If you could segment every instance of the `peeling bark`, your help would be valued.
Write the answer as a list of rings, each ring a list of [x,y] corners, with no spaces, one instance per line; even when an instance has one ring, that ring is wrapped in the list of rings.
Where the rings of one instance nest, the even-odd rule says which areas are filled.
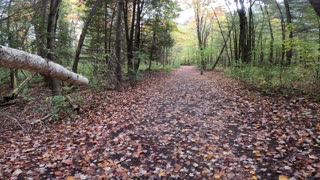
[[[0,66],[8,68],[23,69],[35,72],[52,77],[52,78],[56,78],[62,81],[65,81],[72,84],[85,85],[89,83],[88,79],[78,74],[72,72],[68,70],[62,66],[51,61],[45,59],[37,55],[32,54],[19,50],[3,46],[0,46]]]

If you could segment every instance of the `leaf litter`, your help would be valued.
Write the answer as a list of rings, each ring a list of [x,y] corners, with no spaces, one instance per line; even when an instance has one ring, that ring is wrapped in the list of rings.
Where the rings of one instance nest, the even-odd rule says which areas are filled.
[[[211,72],[202,77],[196,68],[184,66],[170,73],[164,72],[147,74],[145,80],[135,87],[127,91],[118,92],[114,91],[97,92],[93,93],[88,91],[82,93],[86,100],[82,113],[76,116],[76,120],[64,121],[60,124],[55,124],[44,129],[40,127],[33,130],[30,134],[26,135],[21,131],[6,130],[2,132],[0,142],[0,177],[15,179],[23,178],[36,179],[162,179],[170,178],[175,179],[295,179],[320,178],[320,150],[319,146],[320,136],[320,107],[318,103],[309,99],[297,98],[287,99],[279,97],[269,97],[250,90],[236,81],[226,77],[218,72]]]

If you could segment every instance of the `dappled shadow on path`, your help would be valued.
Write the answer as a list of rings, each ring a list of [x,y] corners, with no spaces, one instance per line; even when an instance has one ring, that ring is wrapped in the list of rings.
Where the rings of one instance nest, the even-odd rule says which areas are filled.
[[[211,73],[201,76],[198,70],[191,66],[184,66],[170,73],[160,73],[147,76],[146,80],[132,90],[125,92],[101,92],[95,95],[87,94],[84,114],[78,116],[76,121],[68,122],[55,126],[49,131],[44,130],[27,136],[22,136],[4,133],[7,142],[1,142],[0,176],[13,177],[52,178],[62,179],[66,177],[84,179],[114,178],[125,179],[139,178],[146,179],[172,178],[183,179],[211,179],[215,178],[228,179],[247,179],[289,177],[303,178],[308,177],[316,177],[320,167],[318,156],[319,146],[308,132],[319,133],[319,105],[315,103],[306,105],[301,102],[295,102],[291,107],[281,107],[285,100],[262,97],[257,93],[249,92],[234,81],[222,76],[218,73]],[[300,111],[307,112],[306,116],[299,114]],[[303,119],[303,123],[294,121]]]

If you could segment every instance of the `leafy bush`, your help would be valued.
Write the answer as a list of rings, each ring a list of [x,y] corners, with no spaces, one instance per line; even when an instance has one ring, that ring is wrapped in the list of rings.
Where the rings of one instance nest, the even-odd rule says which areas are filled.
[[[54,120],[56,120],[60,119],[61,115],[66,113],[69,114],[71,113],[71,109],[67,102],[66,101],[66,97],[62,96],[52,96],[54,97],[48,99],[51,99],[51,115]]]

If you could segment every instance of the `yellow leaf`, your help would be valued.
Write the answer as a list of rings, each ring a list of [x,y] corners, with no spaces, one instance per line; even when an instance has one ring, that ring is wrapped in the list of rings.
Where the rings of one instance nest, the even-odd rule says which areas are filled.
[[[214,178],[216,179],[220,179],[221,178],[221,174],[220,173],[218,174],[214,174]]]
[[[65,179],[68,180],[75,180],[75,179],[73,176],[69,176]]]
[[[251,174],[253,174],[254,176],[255,172],[255,171],[251,170],[250,173]]]
[[[255,150],[254,149],[253,154],[255,154],[255,156],[261,156],[261,155],[259,150]]]
[[[279,180],[289,180],[289,177],[284,175],[280,175],[278,179]]]
[[[213,157],[213,155],[209,154],[205,154],[204,157],[208,159],[212,159]]]
[[[160,177],[165,177],[166,175],[166,173],[165,172],[161,172],[157,175]]]
[[[258,179],[255,175],[254,177],[253,175],[252,180],[257,180]]]

